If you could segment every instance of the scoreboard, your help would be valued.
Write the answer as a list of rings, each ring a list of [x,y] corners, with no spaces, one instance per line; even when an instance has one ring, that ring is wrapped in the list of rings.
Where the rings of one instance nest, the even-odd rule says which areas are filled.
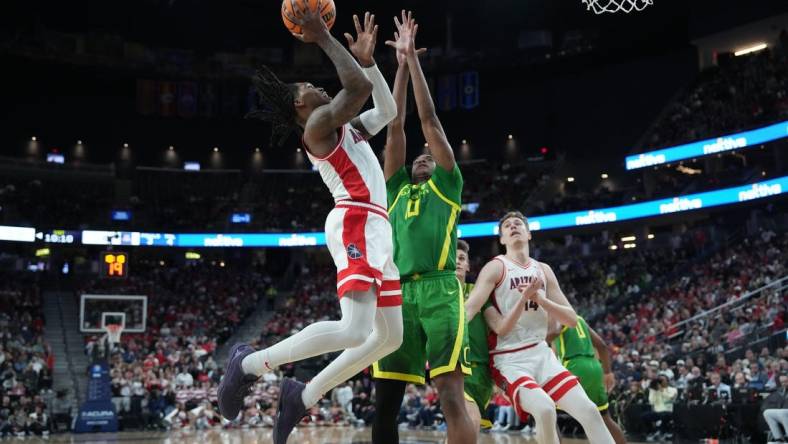
[[[102,252],[100,259],[100,275],[105,278],[124,278],[128,277],[129,258],[127,253],[110,251],[111,252]]]

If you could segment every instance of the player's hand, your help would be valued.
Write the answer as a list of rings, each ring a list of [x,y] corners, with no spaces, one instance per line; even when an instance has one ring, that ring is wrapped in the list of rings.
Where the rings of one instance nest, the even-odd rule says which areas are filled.
[[[538,304],[544,299],[544,292],[538,292],[543,288],[543,284],[542,280],[538,276],[528,283],[518,286],[518,289],[526,300],[534,302]]]
[[[604,376],[604,384],[606,388],[607,392],[609,392],[615,387],[616,381],[615,375],[611,372],[612,373],[605,373]]]
[[[346,33],[344,35],[348,42],[350,51],[356,58],[362,66],[367,67],[374,65],[375,63],[373,56],[377,39],[378,27],[374,22],[375,18],[374,14],[370,14],[369,12],[365,12],[363,30],[357,15],[353,16],[357,36],[354,41],[352,34]]]
[[[397,30],[394,35],[394,40],[385,41],[385,45],[393,47],[396,51],[397,60],[400,65],[405,64],[409,54],[419,55],[426,52],[426,48],[416,49],[415,42],[415,38],[418,30],[418,26],[412,16],[412,12],[408,11],[402,10],[402,16],[401,20],[397,17],[393,17]]]
[[[320,41],[330,37],[329,31],[319,12],[322,7],[322,0],[318,0],[317,7],[313,10],[307,9],[300,9],[299,2],[294,0],[290,0],[292,4],[292,9],[296,15],[295,17],[287,16],[293,22],[301,26],[302,30],[302,34],[295,34],[296,37],[307,43],[312,43]]]

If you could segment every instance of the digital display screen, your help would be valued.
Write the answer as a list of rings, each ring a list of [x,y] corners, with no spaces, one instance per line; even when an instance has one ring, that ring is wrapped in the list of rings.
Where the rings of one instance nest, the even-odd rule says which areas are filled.
[[[126,278],[128,275],[128,257],[127,253],[119,252],[102,252],[100,258],[100,268],[102,276],[108,278]]]
[[[66,230],[56,229],[57,230],[40,231],[35,233],[36,239],[49,243],[70,244],[79,243],[81,237],[79,231]]]
[[[752,130],[719,137],[652,151],[626,157],[626,169],[631,170],[658,165],[725,152],[750,148],[768,142],[788,137],[788,120],[782,122]]]
[[[233,213],[231,217],[231,222],[235,224],[247,224],[251,223],[251,214],[249,213]]]
[[[79,232],[64,230],[54,230],[47,232],[36,232],[34,228],[6,226],[0,226],[0,240],[33,242],[37,238],[48,242],[77,243],[92,245],[162,246],[171,247],[300,247],[325,245],[325,234],[321,232],[283,233],[184,233],[176,234],[86,230]],[[529,217],[529,226],[532,231],[556,229],[601,224],[683,212],[730,204],[742,203],[783,194],[788,190],[788,175],[778,178],[741,186],[626,205],[565,213]],[[459,224],[458,237],[486,237],[498,235],[498,222],[484,222]]]
[[[59,153],[48,153],[47,156],[47,162],[50,163],[64,164],[64,155]]]
[[[112,220],[117,221],[127,221],[131,220],[131,212],[127,210],[116,210],[112,211],[111,216]]]

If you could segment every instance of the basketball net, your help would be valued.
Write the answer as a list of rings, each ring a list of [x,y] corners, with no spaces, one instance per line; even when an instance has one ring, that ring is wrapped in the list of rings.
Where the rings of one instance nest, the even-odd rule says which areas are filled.
[[[123,328],[121,324],[107,324],[105,327],[107,338],[110,344],[113,345],[120,343],[120,340]]]
[[[588,10],[593,10],[593,12],[597,14],[623,12],[628,13],[635,11],[640,11],[653,4],[653,0],[582,0]]]

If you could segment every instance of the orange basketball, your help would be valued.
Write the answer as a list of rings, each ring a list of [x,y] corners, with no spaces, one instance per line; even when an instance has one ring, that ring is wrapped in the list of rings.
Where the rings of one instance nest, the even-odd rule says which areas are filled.
[[[319,2],[321,7],[320,14],[329,29],[331,29],[336,19],[336,8],[333,0],[283,0],[282,4],[281,13],[284,24],[291,33],[296,34],[301,34],[302,30],[300,26],[290,18],[300,18],[293,8],[294,3],[298,11],[308,9],[312,11],[317,9]]]

